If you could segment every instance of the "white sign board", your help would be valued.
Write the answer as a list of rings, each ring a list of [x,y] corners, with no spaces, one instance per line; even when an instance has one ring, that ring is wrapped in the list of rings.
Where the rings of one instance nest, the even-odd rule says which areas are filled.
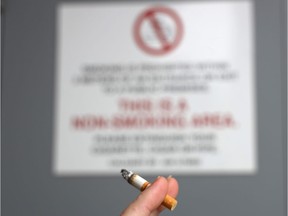
[[[253,6],[250,1],[222,2],[163,2],[155,4],[147,3],[64,3],[58,7],[56,97],[55,119],[54,170],[59,175],[119,174],[121,168],[131,169],[140,173],[173,174],[199,174],[254,173],[256,169],[255,102],[253,20]]]

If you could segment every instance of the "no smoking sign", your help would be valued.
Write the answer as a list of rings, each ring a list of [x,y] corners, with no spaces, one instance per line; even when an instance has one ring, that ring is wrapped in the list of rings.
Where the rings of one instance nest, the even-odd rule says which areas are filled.
[[[148,54],[153,55],[164,55],[169,53],[177,47],[181,41],[183,34],[183,25],[181,20],[177,13],[173,10],[169,8],[165,7],[152,7],[154,8],[149,8],[142,12],[137,18],[133,29],[135,41],[139,48]]]

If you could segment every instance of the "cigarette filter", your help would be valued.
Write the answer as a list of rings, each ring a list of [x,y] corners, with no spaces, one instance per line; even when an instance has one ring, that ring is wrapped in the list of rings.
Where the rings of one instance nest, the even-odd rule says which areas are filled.
[[[128,171],[122,168],[121,173],[124,179],[128,181],[128,183],[132,185],[141,191],[144,191],[150,184],[149,182],[137,174],[133,173],[132,171]],[[170,210],[172,211],[176,208],[177,204],[177,200],[172,197],[168,195],[167,194],[162,204],[164,206]]]

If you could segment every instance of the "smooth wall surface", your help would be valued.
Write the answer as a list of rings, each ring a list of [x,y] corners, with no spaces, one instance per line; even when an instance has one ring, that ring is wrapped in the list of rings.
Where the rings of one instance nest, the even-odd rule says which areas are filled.
[[[122,209],[139,193],[123,181],[121,177],[57,177],[52,173],[53,123],[54,116],[56,32],[56,7],[62,1],[52,0],[48,1],[40,0],[8,0],[3,2],[2,23],[2,200],[2,216],[38,216],[119,215]],[[286,215],[286,81],[286,4],[284,0],[255,0],[256,66],[257,131],[258,143],[258,172],[254,175],[213,175],[175,176],[180,184],[179,205],[173,214],[198,216],[213,215],[221,216],[225,215],[242,216],[282,216]],[[162,215],[173,215],[168,211]],[[147,179],[152,180],[156,176],[151,176]]]

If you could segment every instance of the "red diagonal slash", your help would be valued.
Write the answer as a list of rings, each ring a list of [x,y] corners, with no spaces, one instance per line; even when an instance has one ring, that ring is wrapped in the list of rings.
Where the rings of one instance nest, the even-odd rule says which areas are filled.
[[[170,46],[170,44],[169,44],[167,39],[164,33],[164,32],[161,27],[160,24],[155,15],[155,12],[151,11],[148,16],[150,20],[152,27],[156,34],[159,40],[162,45],[162,49],[164,50],[168,50]]]

